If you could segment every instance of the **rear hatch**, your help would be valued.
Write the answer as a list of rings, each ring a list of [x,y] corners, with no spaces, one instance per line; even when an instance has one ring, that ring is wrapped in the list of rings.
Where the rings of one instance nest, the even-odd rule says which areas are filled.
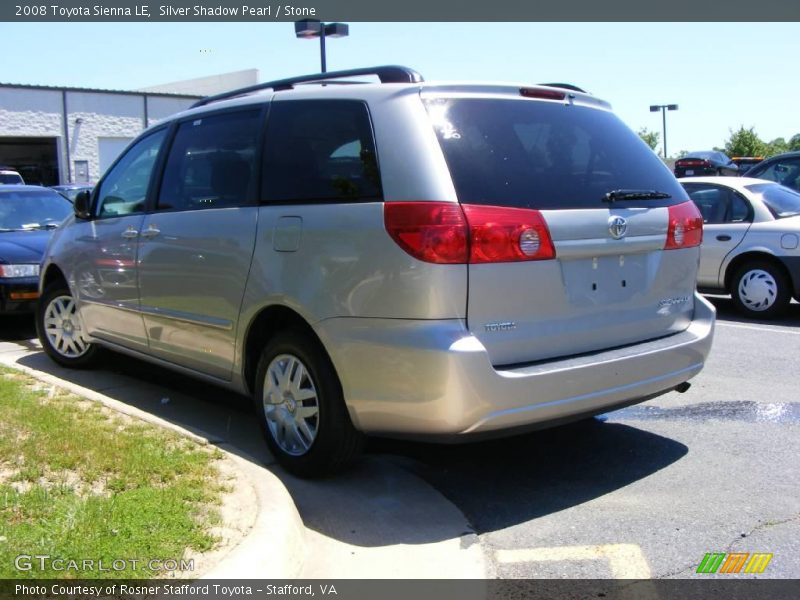
[[[478,94],[426,91],[422,95],[468,224],[469,247],[468,327],[487,349],[495,366],[520,364],[599,351],[669,335],[686,329],[691,320],[703,222],[686,193],[659,158],[609,110],[606,104],[587,95],[544,88],[517,88],[511,92]]]

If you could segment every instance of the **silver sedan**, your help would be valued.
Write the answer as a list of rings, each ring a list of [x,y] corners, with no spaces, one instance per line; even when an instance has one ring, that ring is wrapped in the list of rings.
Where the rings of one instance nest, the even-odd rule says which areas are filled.
[[[698,288],[706,293],[729,293],[740,312],[753,318],[773,318],[784,312],[792,298],[800,299],[800,193],[774,182],[751,178],[707,177],[692,177],[678,179],[699,209],[704,219],[704,233],[698,277]]]

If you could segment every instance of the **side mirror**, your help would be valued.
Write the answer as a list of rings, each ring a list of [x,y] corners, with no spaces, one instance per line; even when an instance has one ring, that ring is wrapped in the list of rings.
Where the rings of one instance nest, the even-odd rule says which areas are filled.
[[[76,195],[73,207],[76,218],[85,220],[89,219],[91,215],[91,191],[87,190],[83,190]]]

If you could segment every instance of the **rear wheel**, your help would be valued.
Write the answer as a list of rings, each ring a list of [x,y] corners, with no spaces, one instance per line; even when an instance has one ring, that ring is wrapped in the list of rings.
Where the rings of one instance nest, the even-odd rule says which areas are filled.
[[[300,477],[323,477],[341,471],[357,456],[363,444],[363,436],[353,426],[345,405],[340,383],[332,364],[316,340],[307,334],[294,331],[284,331],[273,337],[264,348],[258,365],[254,404],[267,445],[277,460],[286,470]]]
[[[88,368],[96,363],[98,356],[98,348],[87,340],[82,321],[77,313],[74,299],[66,285],[62,283],[57,283],[46,288],[38,304],[36,315],[36,327],[38,337],[46,354],[60,365],[71,368]]]
[[[750,317],[759,318],[773,318],[778,316],[786,310],[791,299],[790,287],[787,278],[780,268],[767,261],[754,261],[745,264],[737,270],[732,279],[730,292],[737,309],[742,313]]]

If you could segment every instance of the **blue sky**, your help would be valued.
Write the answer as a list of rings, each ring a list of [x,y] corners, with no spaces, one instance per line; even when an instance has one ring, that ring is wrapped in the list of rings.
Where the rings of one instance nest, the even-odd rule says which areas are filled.
[[[634,129],[644,127],[661,132],[661,113],[649,113],[649,104],[677,103],[681,108],[667,116],[668,151],[709,149],[724,142],[731,128],[755,126],[756,132],[767,141],[800,133],[800,81],[795,64],[800,53],[800,23],[350,23],[350,37],[328,41],[328,70],[383,64],[404,64],[419,70],[427,79],[492,80],[535,82],[559,81],[573,83],[612,103],[617,114]],[[292,23],[0,23],[0,53],[4,58],[0,78],[3,82],[119,89],[128,89],[249,68],[259,68],[262,80],[319,71],[319,42],[295,39]]]

